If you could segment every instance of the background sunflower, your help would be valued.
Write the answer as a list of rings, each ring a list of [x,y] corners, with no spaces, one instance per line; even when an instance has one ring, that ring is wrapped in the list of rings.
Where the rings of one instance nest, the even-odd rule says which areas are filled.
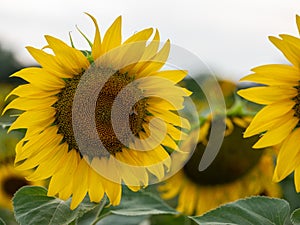
[[[209,116],[202,120],[200,127],[199,137],[195,136],[192,132],[182,146],[183,151],[190,151],[191,146],[190,143],[194,138],[198,138],[198,144],[193,154],[184,167],[174,176],[169,179],[159,188],[162,198],[167,199],[178,197],[178,201],[177,210],[189,215],[200,215],[225,203],[231,202],[244,197],[255,195],[264,195],[274,197],[281,197],[281,189],[279,185],[272,183],[272,175],[274,167],[273,159],[275,154],[272,149],[257,151],[252,150],[252,146],[257,140],[257,136],[245,141],[242,136],[244,130],[249,124],[251,120],[251,116],[241,115],[235,101],[239,98],[234,95],[233,83],[226,81],[220,82],[227,100],[228,115],[225,121],[217,121],[217,123],[226,123],[225,137],[220,150],[217,156],[211,165],[204,171],[198,171],[198,167],[204,151],[206,147],[210,130],[211,120]],[[213,119],[218,120],[217,116]]]

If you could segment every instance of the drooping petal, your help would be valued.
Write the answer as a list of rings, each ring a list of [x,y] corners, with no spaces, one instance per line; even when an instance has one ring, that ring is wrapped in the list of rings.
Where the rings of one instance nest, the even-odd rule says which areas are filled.
[[[84,13],[87,15],[92,19],[95,26],[95,34],[93,43],[92,48],[92,53],[91,53],[94,60],[96,60],[101,54],[101,39],[99,27],[97,21],[93,16],[88,13]]]

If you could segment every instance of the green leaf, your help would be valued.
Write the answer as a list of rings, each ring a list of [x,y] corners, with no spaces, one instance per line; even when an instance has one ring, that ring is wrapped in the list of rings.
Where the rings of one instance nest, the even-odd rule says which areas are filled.
[[[187,216],[182,215],[178,216],[180,215],[156,215],[151,217],[151,225],[160,225],[164,224],[169,225],[167,224],[174,225],[192,225],[192,222],[194,225],[194,222],[190,220]]]
[[[124,186],[124,191],[121,202],[119,206],[113,207],[110,208],[110,212],[116,215],[133,216],[153,215],[166,214],[178,214],[178,212],[169,206],[154,194],[142,190],[137,192],[127,191]]]
[[[14,210],[17,221],[22,225],[35,225],[35,224],[39,225],[43,224],[44,225],[61,225],[68,224],[82,216],[85,213],[93,209],[98,205],[90,202],[87,197],[74,211],[70,210],[70,204],[71,200],[64,201],[57,198],[47,196],[47,189],[41,187],[29,186],[25,186],[20,189],[16,193],[13,199]]]
[[[296,209],[292,214],[291,216],[291,220],[294,225],[300,225],[300,209]]]
[[[144,216],[137,216],[133,217],[117,215],[111,215],[104,218],[97,223],[95,224],[98,225],[106,225],[110,224],[115,225],[113,224],[120,225],[138,225],[147,218]]]
[[[260,224],[267,225],[283,225],[288,219],[290,208],[288,202],[282,199],[278,199],[265,197],[259,196],[261,197],[253,197],[244,199],[231,203],[224,205],[201,216],[195,217],[189,217],[199,224],[204,225],[212,224],[217,225],[221,224],[242,225],[256,225]]]

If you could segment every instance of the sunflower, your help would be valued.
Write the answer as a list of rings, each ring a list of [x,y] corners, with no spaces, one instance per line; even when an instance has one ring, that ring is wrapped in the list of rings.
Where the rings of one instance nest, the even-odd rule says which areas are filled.
[[[6,161],[1,161],[0,168],[0,207],[4,207],[10,209],[11,211],[12,207],[12,203],[11,201],[13,196],[18,189],[24,186],[29,185],[37,185],[39,186],[44,185],[44,182],[38,181],[33,182],[31,181],[26,180],[25,177],[29,175],[29,171],[19,171],[14,168],[13,162],[8,159],[4,160]]]
[[[11,126],[9,130],[20,129],[26,129],[25,137],[16,145],[16,168],[22,170],[35,169],[26,179],[33,181],[50,178],[48,196],[57,196],[64,200],[72,196],[71,209],[76,208],[88,192],[91,202],[99,202],[105,194],[112,205],[118,205],[120,201],[122,184],[128,185],[131,190],[136,191],[152,182],[150,178],[155,177],[157,181],[162,179],[166,170],[170,167],[170,157],[168,151],[178,150],[177,142],[186,136],[182,129],[189,129],[189,123],[187,119],[181,117],[177,111],[183,108],[184,97],[190,95],[190,91],[175,85],[187,75],[187,71],[179,70],[161,70],[167,60],[170,49],[169,39],[160,49],[160,39],[159,32],[149,28],[136,33],[123,42],[121,35],[121,17],[118,17],[108,29],[102,40],[96,19],[88,14],[93,21],[96,29],[93,43],[84,35],[91,47],[91,51],[81,51],[71,46],[56,38],[46,35],[47,46],[40,50],[32,47],[26,48],[42,68],[33,67],[24,69],[12,75],[23,79],[29,83],[20,86],[13,90],[8,97],[13,95],[18,96],[3,111],[14,108],[24,111]]]
[[[252,151],[251,146],[255,141],[255,137],[245,141],[242,136],[243,131],[251,119],[250,117],[227,117],[225,120],[226,126],[225,137],[220,150],[217,156],[211,165],[203,172],[198,171],[199,162],[206,147],[207,142],[207,138],[211,124],[210,118],[202,125],[198,139],[198,144],[192,156],[181,170],[159,187],[159,190],[163,199],[171,199],[178,196],[177,210],[188,215],[200,215],[223,204],[245,197],[255,195],[265,195],[274,197],[278,197],[282,194],[279,185],[272,182],[273,164],[273,154],[271,150],[265,150],[258,152]],[[190,151],[190,144],[193,139],[198,138],[193,130],[188,139],[185,140],[181,148],[184,151]]]
[[[299,59],[300,53],[300,39],[283,33],[280,38],[270,37],[270,41],[278,48],[291,63],[292,65],[277,64],[265,65],[252,69],[253,73],[241,79],[241,81],[250,81],[263,84],[263,86],[249,88],[238,92],[239,95],[253,102],[264,105],[264,106],[256,115],[244,134],[245,138],[261,133],[261,139],[252,147],[259,148],[270,146],[276,146],[279,150],[276,166],[274,173],[273,179],[276,183],[282,180],[294,171],[294,178],[296,189],[299,193],[300,189],[300,159],[299,155],[300,151],[299,138],[300,131],[299,127],[300,109],[300,87],[299,83],[300,77],[300,63]],[[299,32],[300,32],[300,18],[298,15],[296,19]]]

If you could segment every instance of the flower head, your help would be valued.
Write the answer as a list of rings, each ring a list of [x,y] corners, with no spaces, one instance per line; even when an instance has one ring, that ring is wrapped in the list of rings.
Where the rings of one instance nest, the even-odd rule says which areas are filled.
[[[277,182],[283,179],[294,171],[295,184],[298,192],[300,191],[300,161],[299,154],[300,150],[299,139],[300,131],[299,127],[300,111],[300,87],[299,83],[300,77],[300,62],[299,58],[300,54],[300,39],[289,35],[283,34],[280,38],[270,37],[270,41],[278,48],[291,63],[291,65],[273,64],[260,66],[252,69],[253,73],[241,79],[241,81],[250,81],[262,84],[263,86],[249,88],[238,92],[239,95],[249,100],[264,106],[256,115],[244,134],[244,137],[249,137],[258,134],[262,135],[260,139],[253,147],[260,148],[270,146],[279,146],[279,152],[273,180]],[[296,18],[299,31],[300,33],[300,16]]]
[[[201,128],[197,146],[192,156],[181,170],[159,187],[163,199],[171,199],[178,196],[177,210],[188,215],[200,215],[223,204],[237,200],[237,199],[255,195],[265,195],[275,197],[281,197],[281,191],[279,185],[272,182],[272,175],[274,167],[273,161],[274,153],[270,150],[263,150],[260,152],[256,152],[251,149],[251,145],[258,139],[256,137],[246,141],[242,136],[243,131],[251,118],[247,117],[227,117],[225,122],[227,127],[224,140],[220,150],[217,156],[211,165],[205,171],[198,171],[198,166],[207,143],[207,139],[211,122],[209,119],[203,124]],[[190,151],[192,139],[197,138],[194,131],[189,136],[181,148],[184,151]]]
[[[168,40],[161,49],[159,33],[157,29],[152,40],[153,29],[149,28],[136,33],[123,42],[121,34],[121,17],[117,18],[101,39],[97,22],[93,16],[89,15],[95,24],[96,30],[93,43],[89,41],[92,51],[81,51],[52,36],[45,35],[48,45],[41,50],[31,47],[26,47],[29,52],[41,66],[24,69],[12,75],[21,78],[29,82],[14,89],[10,94],[18,96],[6,107],[5,111],[14,108],[24,111],[11,126],[10,130],[26,128],[26,135],[18,144],[16,148],[16,167],[21,170],[36,169],[27,178],[34,181],[50,178],[48,195],[52,196],[57,195],[62,199],[66,199],[72,196],[71,209],[76,208],[88,192],[91,201],[99,202],[106,193],[112,205],[119,204],[121,197],[121,183],[125,184],[135,191],[149,184],[150,177],[154,176],[158,180],[162,180],[166,168],[170,166],[170,158],[166,148],[174,150],[178,148],[176,140],[182,139],[184,134],[180,128],[189,128],[189,122],[174,112],[183,108],[184,97],[190,95],[189,91],[175,85],[186,76],[187,72],[179,70],[161,70],[169,56],[170,44]],[[45,52],[51,50],[52,54]]]
[[[257,140],[257,136],[247,139],[243,139],[243,132],[252,119],[251,115],[255,107],[245,107],[248,103],[240,99],[235,93],[236,85],[230,81],[222,80],[218,81],[224,95],[227,111],[225,119],[215,112],[208,113],[204,106],[203,113],[205,115],[200,117],[200,132],[196,129],[192,131],[187,139],[183,141],[181,148],[182,154],[178,153],[177,158],[173,161],[178,163],[182,160],[188,159],[185,165],[177,174],[166,181],[159,189],[164,199],[170,199],[178,196],[177,210],[188,215],[200,215],[223,204],[245,197],[255,195],[265,195],[275,197],[279,197],[281,193],[280,187],[271,180],[274,167],[273,161],[274,153],[272,149],[266,149],[259,151],[253,151],[251,147]],[[203,171],[199,171],[199,165],[208,146],[211,141],[212,129],[213,124],[220,126],[225,124],[224,139],[217,155],[213,162]],[[197,140],[197,145],[191,157],[183,152],[190,152],[194,147],[194,140]]]

